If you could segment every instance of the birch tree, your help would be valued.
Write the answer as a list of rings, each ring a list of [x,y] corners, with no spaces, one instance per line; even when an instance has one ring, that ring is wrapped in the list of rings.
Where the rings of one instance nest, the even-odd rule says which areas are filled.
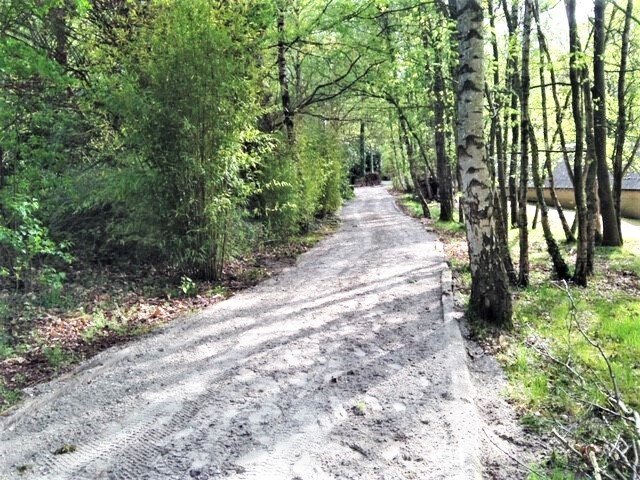
[[[460,54],[459,85],[458,89],[457,155],[462,177],[466,227],[472,280],[470,307],[471,313],[483,320],[501,326],[511,325],[512,305],[505,266],[499,254],[496,232],[496,219],[497,211],[494,207],[494,195],[483,133],[484,44],[483,39],[483,13],[482,2],[477,0],[458,0],[458,27]]]

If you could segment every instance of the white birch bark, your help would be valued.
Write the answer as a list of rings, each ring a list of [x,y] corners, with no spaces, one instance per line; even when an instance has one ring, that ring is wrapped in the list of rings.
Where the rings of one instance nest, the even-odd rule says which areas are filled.
[[[494,195],[484,139],[483,124],[484,49],[482,0],[458,0],[458,29],[460,54],[458,108],[458,135],[457,152],[462,178],[467,236],[472,282],[470,309],[472,314],[485,321],[502,326],[511,325],[512,306],[507,276],[503,261],[499,255],[495,225]]]

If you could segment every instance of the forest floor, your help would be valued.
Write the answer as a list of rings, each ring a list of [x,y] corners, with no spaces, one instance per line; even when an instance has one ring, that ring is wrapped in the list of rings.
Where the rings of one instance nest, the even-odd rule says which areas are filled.
[[[514,289],[514,329],[509,332],[494,332],[476,324],[463,325],[472,367],[478,356],[498,359],[508,378],[503,389],[509,402],[518,413],[519,421],[526,433],[545,440],[543,460],[529,466],[532,479],[573,480],[577,478],[591,478],[594,466],[583,452],[593,451],[604,472],[618,470],[626,478],[632,477],[633,453],[627,461],[633,436],[634,421],[624,422],[609,401],[617,396],[629,407],[638,411],[640,403],[640,222],[623,219],[622,227],[625,244],[620,248],[595,247],[595,276],[590,278],[588,289],[555,281],[540,224],[529,232],[530,286]],[[444,245],[448,262],[453,272],[456,301],[460,309],[466,305],[470,287],[467,247],[463,225],[457,222],[438,222],[438,204],[430,204],[434,219],[421,219],[427,228],[437,233]],[[575,262],[575,244],[563,241],[563,232],[556,210],[550,212],[551,228],[569,266]],[[411,216],[420,217],[423,210],[410,195],[401,195],[398,201]],[[518,261],[518,229],[509,231],[512,260]],[[529,220],[533,220],[535,205],[528,205]],[[573,211],[564,211],[571,223]],[[620,478],[615,471],[611,478]],[[615,384],[609,369],[615,375]]]
[[[344,206],[340,230],[300,257],[296,265],[246,291],[124,346],[105,351],[66,375],[30,389],[29,398],[0,419],[0,478],[134,478],[381,479],[518,479],[528,475],[517,464],[532,462],[532,453],[514,419],[514,414],[498,393],[505,381],[490,356],[476,354],[471,376],[456,311],[452,307],[450,281],[441,244],[415,220],[403,215],[384,187],[356,189],[356,198]]]
[[[293,265],[297,256],[306,251],[327,235],[335,231],[339,223],[336,217],[330,216],[319,220],[308,232],[277,243],[262,243],[258,251],[253,251],[226,263],[221,280],[216,282],[196,281],[178,276],[175,272],[159,270],[152,265],[103,265],[77,260],[63,270],[64,282],[54,287],[31,290],[16,290],[0,277],[0,324],[5,328],[0,330],[0,413],[20,401],[23,390],[61,375],[87,359],[113,346],[123,344],[190,313],[196,312],[221,301]]]

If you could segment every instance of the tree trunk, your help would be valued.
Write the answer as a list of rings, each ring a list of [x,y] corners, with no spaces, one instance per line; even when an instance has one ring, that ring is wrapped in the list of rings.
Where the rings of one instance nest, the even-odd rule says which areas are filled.
[[[554,271],[558,279],[567,280],[570,278],[570,272],[551,230],[548,217],[548,209],[544,199],[543,186],[543,182],[540,174],[539,163],[539,155],[537,143],[533,127],[530,127],[531,155],[532,165],[532,174],[536,192],[537,200],[540,211],[540,220],[542,227],[547,249],[552,261]]]
[[[68,10],[68,5],[63,1],[61,5],[50,9],[47,15],[54,41],[53,49],[50,54],[51,58],[63,67],[67,67],[68,63],[68,28],[67,24]]]
[[[592,276],[594,269],[593,265],[596,239],[599,237],[598,220],[598,208],[597,171],[596,148],[594,132],[594,122],[593,101],[589,84],[587,67],[583,65],[582,82],[583,97],[585,116],[586,161],[585,169],[587,173],[585,185],[587,208],[587,231],[588,235],[587,264],[587,273]]]
[[[575,184],[571,163],[569,157],[566,140],[562,126],[564,108],[561,106],[558,93],[554,66],[542,29],[539,16],[539,10],[536,2],[536,7],[533,12],[535,17],[537,29],[537,34],[541,50],[543,51],[550,74],[552,91],[552,96],[555,108],[555,118],[563,156],[568,175],[572,184]]]
[[[484,140],[483,117],[484,55],[482,2],[478,0],[458,0],[458,25],[460,56],[458,107],[458,130],[457,153],[462,175],[466,225],[472,283],[470,301],[470,310],[478,318],[500,326],[511,326],[512,304],[505,267],[498,248],[495,227],[494,195]]]
[[[446,222],[453,221],[453,195],[451,167],[446,153],[445,116],[444,89],[444,79],[442,74],[441,67],[437,66],[434,81],[434,93],[435,141],[436,159],[438,183],[438,195],[440,203],[440,220]]]
[[[496,92],[494,99],[495,110],[492,117],[492,124],[495,134],[495,149],[497,168],[498,204],[500,212],[500,220],[502,224],[500,230],[506,232],[508,228],[508,208],[506,167],[506,152],[504,147],[503,130],[501,123],[502,98]],[[492,33],[491,36],[491,41],[493,60],[496,67],[493,72],[493,84],[494,90],[498,89],[500,84],[499,71],[497,67],[499,64],[499,53],[497,39],[497,35],[495,29],[495,18],[493,0],[488,0],[488,6],[490,13],[489,21]]]
[[[405,147],[403,134],[401,126],[399,124],[398,129],[398,148],[400,153],[400,157],[401,163],[400,167],[402,171],[402,179],[405,186],[405,191],[407,192],[414,191],[415,187],[412,186],[412,181],[411,174],[406,156],[406,151]],[[406,176],[407,171],[409,173],[409,177]]]
[[[517,180],[518,152],[520,139],[519,138],[520,129],[518,119],[518,102],[521,97],[521,91],[520,80],[518,72],[518,58],[514,48],[518,41],[517,35],[518,17],[518,0],[513,0],[510,14],[506,0],[503,0],[503,9],[507,17],[507,21],[509,44],[509,56],[507,60],[507,75],[509,91],[511,92],[510,110],[511,142],[511,148],[509,170],[509,179],[508,183],[509,189],[510,217],[512,227],[518,226],[518,197]]]
[[[425,192],[423,183],[418,172],[418,168],[415,156],[415,151],[411,142],[409,135],[408,127],[406,119],[403,114],[400,113],[400,122],[402,141],[405,147],[407,157],[409,164],[409,169],[413,184],[414,184],[414,192],[420,202],[423,212],[424,217],[431,218],[430,211],[428,205],[428,194]]]
[[[547,173],[549,184],[549,192],[554,206],[559,216],[563,229],[565,236],[566,241],[570,243],[575,242],[575,237],[571,228],[568,223],[564,214],[563,209],[557,196],[555,188],[555,183],[550,158],[548,158],[545,163],[545,168]]]
[[[425,75],[432,73],[433,77],[433,85],[434,139],[436,158],[436,168],[438,184],[438,196],[440,204],[440,220],[446,222],[452,221],[454,208],[453,201],[453,191],[451,165],[447,156],[446,140],[445,95],[446,95],[443,68],[441,64],[437,63],[431,69],[427,63]],[[429,32],[436,31],[428,24],[422,33],[423,46],[426,52],[434,43],[429,36]],[[439,11],[446,21],[448,15],[447,8],[439,3]]]
[[[493,0],[489,0],[488,4],[490,16],[489,19],[489,25],[491,28],[491,51],[493,55],[493,61],[496,66],[493,70],[493,86],[494,92],[491,124],[495,137],[495,153],[497,166],[496,170],[498,185],[498,202],[497,206],[500,210],[500,220],[502,224],[500,229],[506,232],[509,225],[509,207],[507,201],[507,163],[506,152],[504,146],[503,131],[503,127],[500,121],[502,108],[502,97],[498,93],[500,86],[500,71],[497,67],[500,61],[497,36],[495,29],[495,14],[493,6]]]
[[[285,127],[288,141],[291,145],[295,143],[294,130],[294,114],[291,100],[288,75],[287,66],[286,53],[288,49],[286,42],[285,29],[285,13],[283,8],[279,8],[277,18],[278,41],[277,54],[278,76],[281,93],[281,100],[283,111],[283,123]]]
[[[545,71],[546,65],[546,57],[541,53],[546,51],[546,46],[543,34],[539,24],[539,9],[538,0],[533,1],[533,13],[537,28],[537,35],[540,54],[539,79],[541,87],[541,101],[543,128],[543,135],[545,151],[545,163],[543,171],[546,171],[549,184],[549,191],[554,206],[557,212],[567,241],[574,242],[575,238],[567,221],[556,193],[553,172],[551,152],[552,143],[549,138],[549,125],[547,105],[547,96]],[[558,123],[557,130],[558,135],[562,132],[562,126]],[[553,69],[552,64],[548,68]],[[561,138],[565,139],[563,133]],[[565,145],[563,140],[562,145]]]
[[[583,176],[583,153],[584,125],[581,98],[581,86],[582,78],[579,58],[581,54],[579,43],[575,14],[576,0],[565,0],[565,5],[569,27],[570,61],[571,100],[575,131],[575,144],[573,174],[574,178],[574,187],[576,206],[576,214],[578,229],[578,237],[575,269],[573,279],[578,285],[587,286],[588,264],[589,235],[587,229],[587,208],[585,194],[585,184]]]
[[[605,43],[605,24],[604,20],[605,8],[605,0],[595,0],[594,9],[595,24],[594,31],[594,79],[593,94],[595,150],[597,169],[598,191],[600,212],[602,220],[602,246],[622,246],[622,241],[618,226],[618,222],[611,189],[606,151],[607,135],[606,98],[605,61],[606,48]]]
[[[529,65],[530,51],[531,9],[531,0],[525,0],[525,5],[523,21],[521,75],[520,119],[521,135],[520,177],[518,207],[519,245],[519,265],[518,282],[521,287],[526,287],[529,283],[529,257],[527,207],[528,174],[529,160],[529,101],[530,79]]]
[[[360,121],[360,135],[359,139],[360,155],[360,162],[362,170],[362,177],[364,178],[366,175],[366,159],[365,136],[365,125],[364,121]]]
[[[627,118],[625,101],[626,89],[626,74],[630,42],[629,37],[633,12],[633,0],[627,0],[627,7],[625,11],[625,17],[622,35],[622,41],[620,59],[620,64],[617,83],[617,98],[618,104],[616,124],[614,153],[613,160],[613,198],[617,221],[619,234],[622,242],[621,221],[621,199],[623,171],[623,155],[626,138],[626,127]]]

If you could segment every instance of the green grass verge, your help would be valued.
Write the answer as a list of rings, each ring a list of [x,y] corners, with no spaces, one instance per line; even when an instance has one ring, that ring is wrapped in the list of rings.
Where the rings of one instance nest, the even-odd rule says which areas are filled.
[[[529,230],[531,286],[514,292],[514,330],[501,336],[498,358],[505,369],[509,382],[507,395],[520,413],[523,426],[527,429],[549,435],[554,428],[578,447],[593,447],[601,454],[607,443],[630,434],[621,422],[600,408],[611,408],[603,394],[614,390],[606,362],[598,350],[580,332],[578,326],[595,343],[601,347],[615,376],[620,396],[631,408],[640,409],[640,229],[629,221],[625,233],[625,246],[618,248],[596,247],[596,271],[587,288],[569,287],[577,309],[573,311],[564,285],[551,281],[551,266],[541,226]],[[470,284],[470,279],[463,225],[456,222],[446,223],[435,221],[430,224],[444,241],[449,263],[458,281],[458,288],[464,294]],[[592,472],[583,459],[560,447],[550,451],[548,459],[533,469],[544,473],[543,477],[532,474],[531,479],[574,480]],[[569,266],[575,261],[575,245],[563,242],[563,231],[558,219],[551,215],[551,227]],[[511,228],[509,242],[512,257],[517,266],[518,253],[518,231]],[[421,214],[420,204],[408,194],[399,201],[417,216]],[[432,216],[437,219],[439,211],[437,205],[430,205]],[[479,326],[476,333],[480,336],[488,332]],[[601,466],[606,467],[607,461],[601,457]]]
[[[626,229],[625,246],[618,248],[596,247],[595,272],[587,288],[568,287],[575,304],[575,311],[563,286],[551,280],[551,266],[541,226],[529,231],[531,274],[531,286],[516,292],[514,306],[514,331],[509,335],[507,345],[498,356],[504,366],[509,379],[509,396],[522,413],[523,424],[528,428],[548,433],[554,429],[577,446],[593,446],[599,453],[601,466],[607,467],[607,459],[600,454],[621,435],[623,439],[629,432],[622,422],[605,412],[604,408],[612,409],[606,397],[616,391],[608,369],[612,369],[621,398],[632,408],[640,409],[640,298],[638,290],[640,270],[640,240],[637,229]],[[549,478],[569,479],[578,478],[590,471],[583,458],[560,451],[552,454],[547,465]],[[575,260],[575,245],[564,243],[562,229],[558,220],[551,216],[551,228],[570,266]],[[510,230],[510,246],[514,262],[518,257],[518,230]],[[605,357],[591,342],[601,347]]]

